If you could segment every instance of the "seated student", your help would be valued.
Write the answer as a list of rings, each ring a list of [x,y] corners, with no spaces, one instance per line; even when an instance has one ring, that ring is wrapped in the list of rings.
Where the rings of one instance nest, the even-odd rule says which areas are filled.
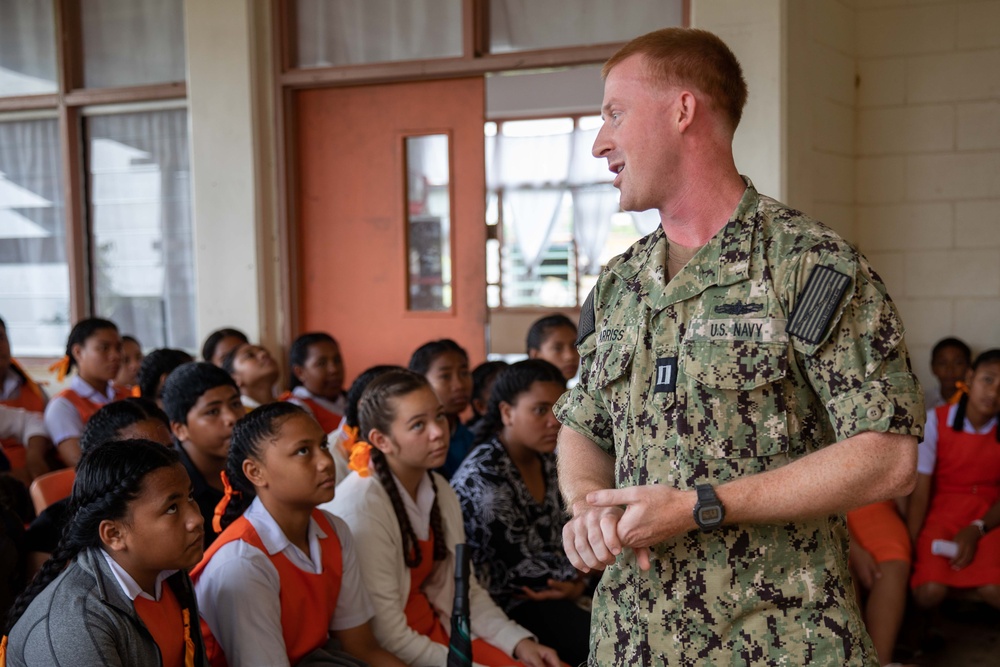
[[[291,392],[280,397],[304,408],[314,416],[326,433],[337,431],[348,404],[343,390],[344,368],[339,346],[329,334],[318,332],[300,335],[290,347]]]
[[[249,343],[247,336],[240,330],[232,328],[222,328],[211,333],[204,342],[202,348],[202,360],[217,366],[221,367],[223,358],[236,347],[243,344]]]
[[[406,370],[401,367],[392,365],[377,365],[362,372],[354,381],[346,394],[346,407],[344,417],[339,426],[334,432],[330,433],[327,442],[335,461],[337,480],[338,485],[350,472],[349,467],[350,457],[355,445],[364,438],[359,437],[358,403],[367,385],[376,377],[390,370]]]
[[[930,409],[935,408],[941,405],[955,403],[959,397],[959,385],[964,379],[972,361],[972,355],[970,347],[958,338],[950,337],[938,341],[932,349],[931,362],[931,369],[938,382],[938,387],[928,387],[925,391],[925,408]]]
[[[127,389],[131,389],[137,384],[139,371],[143,358],[143,354],[141,346],[138,340],[132,336],[124,334],[121,338],[121,361],[119,371],[114,381],[115,386]]]
[[[44,414],[46,426],[63,462],[67,467],[75,467],[80,457],[79,438],[87,421],[102,405],[129,396],[129,391],[114,386],[113,381],[119,370],[121,358],[121,342],[116,325],[108,320],[97,318],[87,318],[77,323],[70,332],[65,355],[52,369],[57,370],[60,383],[75,365],[79,373],[71,379],[68,387],[49,401]]]
[[[153,401],[163,410],[162,389],[167,377],[173,370],[182,365],[193,361],[192,356],[183,350],[167,348],[154,350],[144,357],[139,369],[137,381],[140,396]]]
[[[373,614],[371,602],[358,574],[359,565],[351,534],[344,522],[316,507],[332,499],[335,492],[334,463],[325,445],[326,436],[313,417],[299,406],[283,402],[264,405],[236,424],[226,468],[227,494],[218,509],[215,529],[223,531],[192,574],[201,608],[201,621],[212,665],[265,665],[278,667],[308,662],[315,651],[325,650],[331,637],[350,655],[373,665],[404,665],[377,645],[369,623]]]
[[[206,521],[204,536],[206,549],[218,535],[212,524],[215,508],[223,498],[224,488],[220,475],[225,468],[234,424],[246,414],[236,384],[226,371],[211,364],[200,362],[181,365],[168,376],[163,389],[163,401],[182,464],[190,476],[193,486],[195,499]]]
[[[12,356],[5,322],[0,318],[0,405],[16,408],[21,408],[40,415],[44,413],[47,397],[38,384],[33,381]],[[49,465],[45,457],[51,450],[51,444],[40,448],[26,449],[26,443],[13,438],[0,439],[3,452],[0,458],[6,458],[12,473],[27,484],[35,477],[49,471]]]
[[[442,404],[424,377],[408,371],[390,371],[377,376],[367,387],[359,403],[361,430],[371,444],[359,443],[351,464],[355,471],[342,482],[332,503],[325,505],[348,524],[357,543],[362,579],[375,604],[374,633],[380,644],[405,662],[414,665],[445,665],[448,653],[448,631],[454,596],[455,545],[465,542],[462,514],[456,494],[441,476],[432,471],[442,464],[447,454],[448,421]],[[509,619],[471,575],[470,580],[470,626],[476,638],[472,646],[475,664],[492,666],[520,664],[559,665],[555,651],[538,643],[529,631]]]
[[[554,314],[540,319],[533,323],[529,329],[526,341],[526,351],[530,359],[542,359],[555,365],[560,370],[567,381],[575,377],[579,369],[580,358],[576,347],[577,327],[566,315]]]
[[[241,395],[241,401],[248,412],[260,406],[277,400],[275,389],[280,373],[277,363],[266,349],[258,345],[242,344],[233,349],[223,358],[222,368],[231,375],[238,387]]]
[[[142,398],[127,398],[106,405],[97,411],[84,428],[80,441],[80,447],[83,454],[103,443],[124,440],[140,439],[153,441],[168,447],[173,446],[167,416],[154,404]],[[68,516],[69,497],[52,503],[32,522],[27,532],[27,546],[31,552],[48,555],[54,552]]]
[[[206,664],[202,636],[190,621],[199,611],[187,570],[202,558],[202,518],[190,497],[191,484],[174,451],[150,440],[130,440],[106,443],[91,450],[81,460],[73,490],[70,519],[57,549],[11,610],[5,639],[6,667],[34,666],[159,665],[174,667]]]
[[[501,371],[510,365],[504,361],[487,361],[477,366],[472,372],[473,386],[471,404],[473,415],[466,424],[467,427],[474,430],[476,424],[481,420],[487,409],[491,392],[497,376]]]
[[[22,408],[16,408],[0,405],[0,440],[21,443],[25,443],[27,452],[41,452],[41,456],[44,460],[44,452],[51,450],[52,444],[47,432],[42,415],[36,412],[30,412]],[[21,467],[13,476],[27,486],[31,483],[30,469]]]
[[[917,485],[910,499],[908,526],[916,547],[914,568],[910,583],[916,603],[925,609],[939,605],[950,588],[975,589],[988,604],[1000,609],[1000,519],[1000,436],[997,425],[1000,408],[1000,348],[981,353],[964,379],[968,389],[955,405],[943,405],[929,411],[923,440],[919,449]],[[932,553],[933,543],[939,539],[957,544],[957,554],[950,557]]]
[[[424,344],[413,353],[409,362],[409,370],[425,377],[443,405],[449,422],[450,432],[449,449],[447,457],[440,471],[446,478],[450,478],[461,462],[473,447],[473,434],[461,421],[461,413],[465,411],[471,399],[472,385],[468,356],[465,350],[452,340],[443,339]]]
[[[551,408],[565,390],[565,378],[558,368],[542,359],[520,361],[501,371],[496,380],[485,415],[475,431],[477,444],[450,480],[458,497],[464,518],[465,535],[470,546],[477,579],[509,617],[536,635],[542,643],[553,647],[571,666],[586,662],[589,648],[590,613],[576,604],[586,588],[584,579],[566,557],[562,543],[562,530],[567,518],[559,491],[554,450],[560,425]]]

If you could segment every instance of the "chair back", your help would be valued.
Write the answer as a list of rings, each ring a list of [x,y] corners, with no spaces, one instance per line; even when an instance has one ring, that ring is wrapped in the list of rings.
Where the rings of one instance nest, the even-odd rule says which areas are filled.
[[[46,508],[54,502],[68,497],[71,493],[75,475],[75,470],[67,468],[43,474],[38,477],[31,483],[29,491],[36,513],[39,514]]]

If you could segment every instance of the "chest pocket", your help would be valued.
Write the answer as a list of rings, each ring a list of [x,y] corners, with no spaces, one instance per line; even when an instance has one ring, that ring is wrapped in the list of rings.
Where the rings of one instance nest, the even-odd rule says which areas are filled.
[[[787,344],[732,340],[688,341],[682,347],[680,369],[685,391],[685,409],[679,411],[687,423],[679,432],[687,434],[688,444],[705,459],[719,459],[765,457],[781,454],[788,451],[788,436],[786,419],[786,400],[782,381],[788,371]]]

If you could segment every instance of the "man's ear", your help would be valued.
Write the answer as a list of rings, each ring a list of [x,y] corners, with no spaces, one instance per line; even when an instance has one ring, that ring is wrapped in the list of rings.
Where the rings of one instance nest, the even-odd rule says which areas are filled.
[[[697,99],[693,93],[685,90],[681,92],[677,99],[677,108],[678,112],[677,119],[677,130],[682,133],[686,131],[694,121],[695,114],[698,110],[698,104]]]
[[[99,525],[99,537],[102,543],[112,551],[120,552],[126,550],[125,534],[127,530],[122,524],[120,520],[103,520]]]
[[[179,422],[171,421],[170,425],[171,431],[175,438],[180,442],[186,442],[188,439],[188,430],[187,425]]]

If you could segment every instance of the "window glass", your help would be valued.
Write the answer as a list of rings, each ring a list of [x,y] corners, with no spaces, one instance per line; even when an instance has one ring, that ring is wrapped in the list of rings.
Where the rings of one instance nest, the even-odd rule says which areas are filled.
[[[196,349],[195,297],[190,194],[190,175],[186,109],[88,117],[87,121],[92,273],[96,314],[117,322],[122,333],[136,336],[145,348],[164,347]]]
[[[452,267],[450,247],[450,208],[451,204],[449,139],[446,134],[406,137],[407,191],[408,308],[415,311],[443,311],[452,307]]]
[[[0,96],[8,96],[53,93],[57,91],[57,73],[54,31],[53,2],[40,0],[0,0]]]
[[[541,2],[537,0],[490,0],[490,52],[495,53],[622,42],[655,29],[681,25],[683,17],[683,0],[630,0],[626,2],[609,3],[605,0],[571,0],[567,2]]]
[[[66,255],[65,218],[57,121],[52,118],[26,121],[0,122],[0,317],[4,318],[15,356],[62,356],[70,326],[69,276]]]
[[[185,63],[182,0],[88,0],[80,10],[83,39],[84,86],[90,88],[116,87],[185,81]]]
[[[297,0],[295,5],[296,17],[296,66],[300,68],[324,67],[394,61],[402,61],[462,56],[463,43],[462,0]]]

